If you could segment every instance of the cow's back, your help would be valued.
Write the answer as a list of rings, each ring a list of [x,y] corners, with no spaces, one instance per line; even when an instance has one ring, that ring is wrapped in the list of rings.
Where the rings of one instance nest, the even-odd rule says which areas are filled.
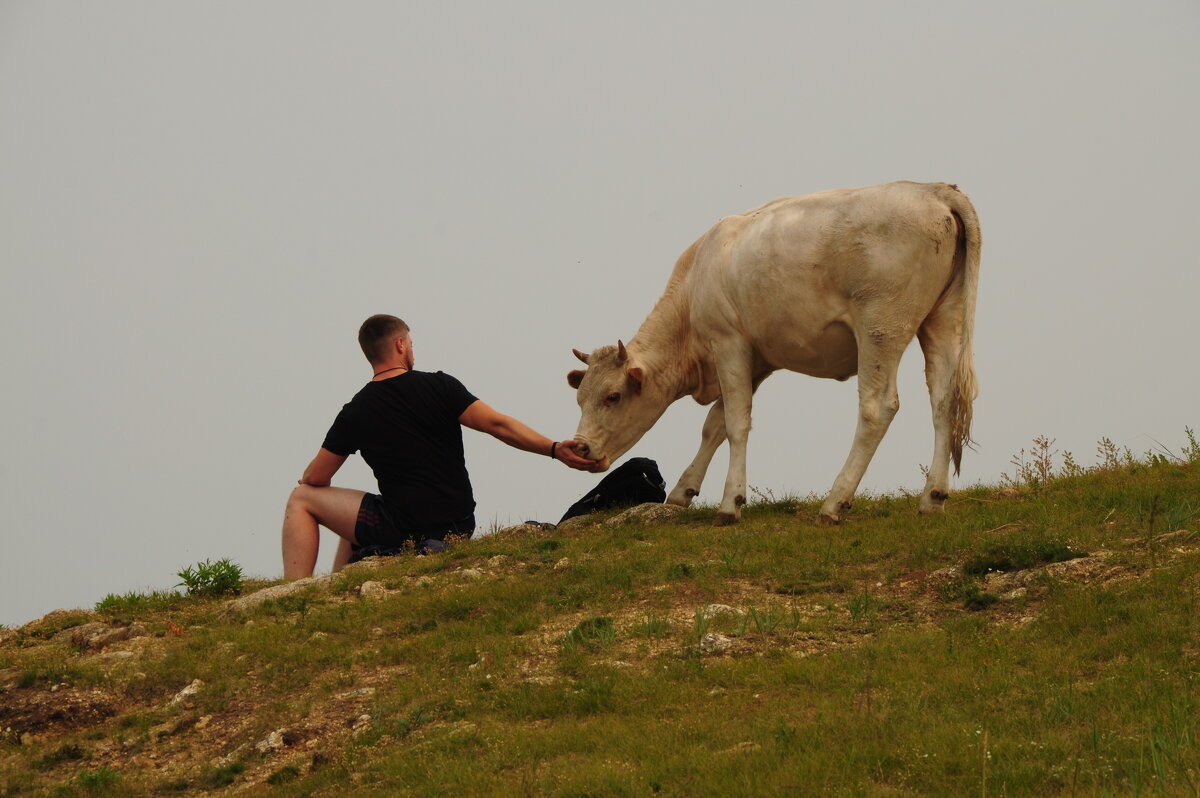
[[[952,273],[957,230],[948,205],[939,197],[952,186],[907,182],[781,198],[717,222],[695,246],[695,261],[688,276],[691,322],[700,340],[734,333],[745,337],[765,366],[789,369],[816,376],[843,379],[856,372],[856,341],[869,325],[890,335],[911,335],[944,290]]]

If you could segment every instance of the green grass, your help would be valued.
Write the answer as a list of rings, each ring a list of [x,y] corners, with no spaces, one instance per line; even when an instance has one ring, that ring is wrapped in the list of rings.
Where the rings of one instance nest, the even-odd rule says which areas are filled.
[[[0,664],[24,674],[16,690],[47,692],[58,683],[111,692],[124,702],[118,716],[27,745],[0,744],[0,786],[12,794],[180,794],[248,788],[253,795],[1044,795],[1193,795],[1200,789],[1200,606],[1200,537],[1197,524],[1200,465],[1179,456],[1037,470],[998,487],[973,487],[953,496],[943,516],[918,517],[915,496],[860,496],[844,525],[812,525],[820,503],[763,496],[734,528],[711,527],[712,507],[685,511],[682,524],[602,526],[485,537],[441,555],[397,559],[374,571],[342,575],[328,595],[313,593],[267,605],[247,619],[225,616],[221,599],[185,596],[109,597],[99,615],[120,620],[135,617],[156,635],[155,655],[104,664],[34,636],[0,648]],[[1031,577],[1020,596],[989,589],[987,576],[1064,561],[1104,551],[1111,577]],[[187,712],[226,724],[218,736],[179,734],[152,744],[150,730]],[[316,745],[261,756],[253,746],[275,729],[315,729]],[[146,772],[123,763],[140,752],[190,754],[187,767]],[[198,677],[205,685],[190,707],[171,707],[170,697]],[[371,578],[395,592],[381,601],[358,600],[357,587]],[[725,655],[702,654],[704,637],[715,632],[732,641]],[[116,746],[123,758],[102,762],[105,746]],[[478,581],[458,575],[467,566],[485,571]],[[366,685],[372,690],[356,700],[339,697]],[[709,611],[711,603],[733,606],[737,613]]]

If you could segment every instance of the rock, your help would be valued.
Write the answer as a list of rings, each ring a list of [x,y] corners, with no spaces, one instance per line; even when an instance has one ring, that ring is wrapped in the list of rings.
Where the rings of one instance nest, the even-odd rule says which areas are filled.
[[[199,679],[195,679],[180,691],[168,702],[168,706],[172,706],[186,702],[188,702],[196,696],[205,684]]]
[[[518,534],[538,531],[548,526],[552,528],[552,525],[539,524],[539,523],[530,521],[496,530],[495,534],[499,535],[510,534]]]
[[[178,717],[153,727],[149,731],[149,735],[152,740],[158,740],[178,733],[196,724],[198,719],[197,715],[193,713],[184,713]]]
[[[251,611],[261,606],[265,602],[299,594],[312,590],[320,590],[327,589],[334,575],[314,576],[283,583],[266,588],[230,601],[223,614],[230,615],[243,614]]]
[[[569,558],[563,557],[554,564],[553,569],[556,570],[562,570],[570,566],[570,562]]]
[[[370,556],[356,562],[345,565],[339,573],[352,573],[358,571],[371,571],[376,570],[387,564],[391,559],[390,557]]]
[[[432,587],[435,583],[435,579],[427,575],[422,575],[415,580],[415,584],[421,587]]]
[[[723,635],[716,633],[706,633],[700,641],[700,647],[701,653],[709,655],[725,653],[731,649],[733,644],[731,639]]]
[[[959,578],[960,572],[958,566],[952,566],[936,570],[928,574],[927,578],[929,582],[936,584],[947,584]]]
[[[325,640],[329,638],[329,634],[325,632],[321,631],[315,631],[310,636],[308,640],[311,643],[319,642]]]
[[[364,599],[378,599],[386,597],[390,591],[387,588],[382,582],[376,581],[368,581],[359,586],[359,596]]]
[[[488,560],[489,567],[496,569],[500,569],[506,567],[509,563],[510,558],[508,556],[501,554],[493,557]]]
[[[365,687],[335,695],[335,698],[340,699],[364,698],[374,695],[377,689],[373,687]]]
[[[573,517],[559,523],[555,528],[561,531],[568,531],[576,529],[581,529],[593,526],[597,524],[597,520],[588,514]]]
[[[143,637],[147,634],[145,628],[139,624],[121,627],[109,627],[106,623],[92,622],[83,625],[67,629],[55,635],[52,640],[60,642],[66,642],[83,650],[98,651],[113,643],[139,637]]]
[[[704,608],[703,612],[706,617],[714,618],[723,617],[731,617],[737,619],[744,617],[746,613],[742,610],[733,607],[728,605],[718,604],[711,604]]]
[[[97,635],[110,629],[107,624],[100,622],[90,622],[78,626],[70,627],[59,632],[50,639],[54,642],[63,642],[71,645],[82,646],[85,640],[92,636]]]
[[[478,569],[472,568],[467,568],[460,571],[460,575],[465,578],[471,580],[480,580],[485,576],[484,572]]]
[[[268,752],[280,750],[285,747],[283,734],[280,730],[276,730],[269,733],[267,737],[255,744],[255,747],[259,752],[264,754]]]
[[[0,688],[6,688],[15,684],[20,680],[21,674],[21,669],[14,667],[9,668],[0,669]]]
[[[371,716],[368,714],[360,714],[357,718],[353,719],[349,725],[354,736],[359,736],[367,732],[371,729]]]
[[[606,521],[604,526],[615,526],[633,521],[644,523],[662,523],[673,519],[685,509],[679,506],[654,503],[643,503],[630,508]]]
[[[83,610],[77,610],[56,609],[39,618],[29,622],[21,627],[21,631],[28,633],[36,633],[47,627],[56,627],[61,630],[76,627],[88,622],[93,614]]]

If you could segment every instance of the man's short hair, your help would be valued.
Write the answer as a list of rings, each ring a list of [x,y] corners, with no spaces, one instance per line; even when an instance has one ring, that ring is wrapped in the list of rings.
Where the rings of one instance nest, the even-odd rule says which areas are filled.
[[[405,336],[409,333],[410,329],[404,321],[395,316],[384,314],[378,314],[367,318],[359,328],[358,339],[361,349],[370,363],[375,364],[385,361],[389,355],[392,343],[396,338]]]

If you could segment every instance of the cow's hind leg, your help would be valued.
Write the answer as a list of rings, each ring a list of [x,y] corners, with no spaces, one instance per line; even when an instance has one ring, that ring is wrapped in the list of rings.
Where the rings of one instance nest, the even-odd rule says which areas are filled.
[[[961,350],[961,313],[956,303],[946,302],[925,321],[917,335],[926,360],[925,371],[932,410],[934,433],[934,451],[926,482],[919,504],[919,513],[940,513],[949,492],[949,474],[951,459],[951,392]]]
[[[686,468],[667,498],[666,503],[685,507],[690,506],[693,498],[697,495],[716,450],[726,439],[724,402],[719,398],[710,408],[702,429],[701,445],[691,464]]]
[[[849,455],[821,509],[821,518],[831,522],[840,522],[841,513],[850,507],[851,500],[871,460],[899,407],[896,379],[900,358],[911,337],[906,335],[902,339],[859,341],[859,416],[853,444]]]

